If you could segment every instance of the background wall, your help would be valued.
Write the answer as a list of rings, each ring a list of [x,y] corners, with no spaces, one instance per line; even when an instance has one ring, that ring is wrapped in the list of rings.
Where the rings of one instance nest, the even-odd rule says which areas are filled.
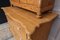
[[[60,40],[60,0],[55,0],[55,3],[53,11],[56,11],[59,16],[57,17],[52,26],[52,28],[49,36],[49,40]]]
[[[54,10],[59,11],[60,11],[60,0],[55,0],[55,5]]]

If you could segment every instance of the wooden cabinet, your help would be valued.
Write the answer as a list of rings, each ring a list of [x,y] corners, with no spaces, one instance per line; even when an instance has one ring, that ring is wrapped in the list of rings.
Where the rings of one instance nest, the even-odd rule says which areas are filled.
[[[35,18],[37,17],[32,13],[25,10],[14,7],[9,7],[2,9],[5,11],[8,22],[10,27],[9,26],[11,33],[12,31],[12,33],[16,40],[48,40],[48,35],[50,31],[51,26],[54,19],[56,18],[57,14],[56,14],[53,12],[48,12],[47,14],[43,15],[43,18],[37,19],[39,18]],[[31,16],[31,14],[32,14],[32,15]]]
[[[54,1],[56,0],[11,0],[11,3],[12,5],[20,7],[31,11],[36,12],[38,18],[42,13],[43,12],[44,12],[52,9],[54,4]],[[19,1],[19,2],[18,3],[18,1]]]

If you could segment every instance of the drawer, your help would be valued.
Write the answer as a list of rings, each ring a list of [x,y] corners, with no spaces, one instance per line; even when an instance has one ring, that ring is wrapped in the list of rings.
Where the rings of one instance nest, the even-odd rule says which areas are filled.
[[[27,0],[27,3],[30,4],[37,5],[39,2],[39,0]]]
[[[36,13],[37,15],[35,16],[40,17],[41,17],[43,11],[44,12],[50,10],[53,8],[54,0],[19,0],[19,3],[17,2],[18,3],[14,2],[11,3],[15,6],[17,6],[24,9],[29,10]],[[15,1],[17,0],[13,0]]]
[[[20,0],[20,3],[25,3],[31,5],[35,5],[39,4],[39,0]]]

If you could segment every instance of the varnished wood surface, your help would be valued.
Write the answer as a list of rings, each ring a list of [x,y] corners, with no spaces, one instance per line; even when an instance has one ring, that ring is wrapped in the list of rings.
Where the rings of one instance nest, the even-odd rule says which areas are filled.
[[[12,14],[16,15],[15,14],[21,16],[26,19],[29,20],[31,20],[32,22],[36,21],[34,22],[39,23],[37,22],[42,23],[50,21],[55,17],[58,15],[54,12],[50,13],[52,12],[48,12],[48,14],[45,14],[41,20],[41,18],[37,18],[36,15],[31,12],[21,9],[14,7],[7,7],[2,9],[6,12],[8,12],[6,14],[12,15],[13,18],[13,15]],[[17,20],[18,18],[18,17],[17,15]],[[9,12],[10,12],[10,13],[9,14]],[[11,14],[11,12],[12,12],[12,13]],[[52,17],[52,15],[53,15],[53,16]],[[15,15],[15,17],[16,17],[16,16]],[[45,20],[44,21],[44,19],[45,19]]]
[[[15,38],[17,38],[17,40],[21,40],[19,39],[20,36],[19,35],[20,34],[20,27],[24,28],[21,31],[22,32],[22,36],[25,36],[23,37],[23,40],[25,39],[26,40],[26,33],[28,36],[27,38],[33,33],[33,34],[36,28],[38,28],[40,29],[43,30],[43,29],[46,31],[41,31],[44,32],[45,34],[48,35],[48,31],[49,31],[49,29],[48,30],[44,29],[44,26],[45,24],[44,23],[47,23],[46,25],[46,28],[48,27],[48,28],[50,28],[50,24],[47,26],[48,22],[52,21],[58,15],[53,12],[51,14],[49,11],[48,14],[43,15],[43,18],[41,18],[39,19],[36,16],[36,15],[31,12],[21,9],[15,7],[6,7],[6,8],[3,8],[4,11],[5,11],[6,15],[7,16],[8,22],[10,24],[11,27],[10,27],[10,29],[15,36]],[[31,38],[34,39],[34,37]],[[43,35],[40,35],[43,36]],[[40,27],[42,27],[40,28]],[[49,27],[48,26],[49,26]],[[37,33],[37,32],[36,32]],[[46,32],[46,33],[45,32]],[[18,34],[18,35],[17,34]]]
[[[35,27],[42,23],[48,22],[54,19],[57,15],[53,13],[49,13],[49,14],[45,16],[44,14],[44,18],[40,19],[36,18],[36,17],[33,13],[26,11],[22,9],[15,8],[11,7],[6,7],[8,8],[4,8],[4,12],[5,11],[7,16],[8,16],[12,19],[22,24],[23,26],[24,24],[29,31],[34,30]],[[29,28],[30,27],[32,28]]]

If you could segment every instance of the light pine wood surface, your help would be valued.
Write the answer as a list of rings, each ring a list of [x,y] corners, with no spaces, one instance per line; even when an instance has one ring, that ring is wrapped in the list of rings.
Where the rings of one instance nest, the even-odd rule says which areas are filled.
[[[17,40],[22,40],[20,39],[25,40],[47,40],[48,36],[51,26],[51,25],[53,21],[53,18],[54,20],[57,15],[56,13],[52,12],[48,12],[48,13],[43,15],[43,18],[37,18],[36,15],[31,12],[21,9],[14,7],[7,7],[2,9],[5,11],[8,21],[8,22],[10,26],[11,27],[9,27],[11,31],[16,39]]]

